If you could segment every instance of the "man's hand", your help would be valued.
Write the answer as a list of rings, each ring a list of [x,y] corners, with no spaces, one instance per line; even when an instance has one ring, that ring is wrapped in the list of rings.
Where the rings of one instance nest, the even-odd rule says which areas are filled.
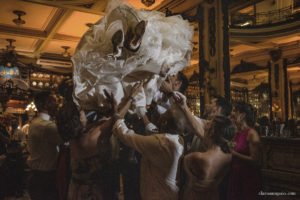
[[[172,82],[171,81],[169,77],[166,77],[168,78],[164,81],[163,82],[160,88],[161,91],[168,94],[169,93],[173,92]]]
[[[140,91],[143,86],[143,82],[139,82],[141,83],[137,83],[133,86],[132,91],[130,97],[135,98]]]
[[[158,129],[154,124],[150,122],[150,123],[147,124],[145,128],[146,133],[149,135],[153,134],[158,133]]]
[[[236,146],[236,142],[232,141],[228,141],[230,142],[227,142],[227,144],[232,154],[236,153],[235,152],[235,150],[234,150]]]
[[[104,93],[107,99],[110,103],[113,111],[113,115],[114,114],[118,113],[118,105],[113,93],[109,94],[107,91],[107,90],[104,89]]]
[[[179,107],[183,109],[187,108],[186,99],[186,97],[182,94],[178,92],[174,92],[172,98],[173,96],[173,98],[175,102]]]

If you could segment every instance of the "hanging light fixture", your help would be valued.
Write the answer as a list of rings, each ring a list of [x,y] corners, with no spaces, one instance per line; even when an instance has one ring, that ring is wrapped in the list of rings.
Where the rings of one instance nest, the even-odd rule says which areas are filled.
[[[18,18],[14,19],[13,20],[14,23],[19,26],[20,25],[22,25],[26,23],[25,20],[21,19],[21,16],[23,16],[27,14],[23,11],[17,10],[15,10],[12,12],[18,16]]]
[[[69,54],[68,49],[70,49],[70,47],[68,46],[62,46],[60,47],[64,49],[64,52],[62,53],[63,57],[70,57],[70,52]]]
[[[14,65],[15,65],[16,61],[16,54],[14,50],[15,48],[15,46],[13,46],[13,42],[16,42],[16,40],[12,39],[7,39],[5,40],[9,42],[9,45],[5,46],[7,47],[7,52],[5,56],[3,57],[2,64],[10,68],[11,67]]]
[[[30,111],[28,112],[32,111],[31,112],[37,111],[36,107],[34,103],[35,102],[30,102],[32,103],[28,104],[25,110],[26,111]]]
[[[142,3],[148,7],[152,6],[155,2],[155,0],[142,0]]]

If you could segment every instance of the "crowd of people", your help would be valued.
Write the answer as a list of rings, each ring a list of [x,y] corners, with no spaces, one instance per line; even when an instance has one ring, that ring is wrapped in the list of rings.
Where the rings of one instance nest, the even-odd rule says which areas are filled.
[[[145,116],[140,117],[127,112],[143,85],[143,82],[136,83],[132,89],[129,98],[123,99],[119,105],[113,94],[105,91],[105,97],[109,108],[102,110],[82,110],[73,101],[73,80],[64,80],[60,87],[60,94],[65,100],[59,108],[52,93],[43,92],[36,95],[34,102],[38,111],[37,115],[30,123],[26,144],[23,139],[14,140],[4,135],[1,126],[1,144],[7,143],[6,147],[13,146],[11,141],[17,141],[23,149],[26,147],[29,154],[26,163],[30,170],[27,186],[28,191],[32,200],[51,199],[102,199],[106,200],[120,199],[120,189],[125,200],[143,199],[181,199],[185,200],[200,199],[208,200],[213,199],[222,199],[235,200],[246,199],[253,200],[262,198],[258,195],[261,189],[259,173],[260,156],[260,143],[258,134],[253,128],[255,120],[255,111],[251,105],[246,103],[238,103],[233,110],[230,103],[222,97],[218,96],[212,97],[210,102],[206,105],[203,119],[193,115],[186,102],[186,98],[183,94],[189,82],[181,72],[175,76],[168,77],[162,84]],[[7,184],[1,180],[1,185]],[[9,153],[2,150],[2,154]]]

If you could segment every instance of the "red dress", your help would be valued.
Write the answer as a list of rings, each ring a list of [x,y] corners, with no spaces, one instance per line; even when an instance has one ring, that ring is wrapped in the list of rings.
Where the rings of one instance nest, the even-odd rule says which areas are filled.
[[[261,183],[258,168],[250,164],[233,157],[232,162],[231,170],[230,179],[228,187],[228,200],[255,200],[262,199],[260,195],[258,195],[261,190]],[[247,139],[248,133],[250,129],[244,131],[237,134],[234,139],[237,144],[235,148],[235,151],[241,154],[249,156],[250,155],[249,146]]]

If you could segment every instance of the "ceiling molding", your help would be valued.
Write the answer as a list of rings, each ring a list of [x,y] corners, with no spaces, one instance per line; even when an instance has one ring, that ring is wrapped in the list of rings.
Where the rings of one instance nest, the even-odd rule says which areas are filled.
[[[169,0],[171,1],[166,1],[166,3],[164,2],[156,7],[155,10],[157,10],[161,12],[165,12],[167,8],[168,9],[171,10],[177,7],[181,4],[185,2],[187,0]]]
[[[81,38],[82,37],[71,36],[62,34],[56,33],[53,38],[53,39],[65,41],[79,42]]]
[[[248,62],[253,62],[257,64],[259,62],[258,61],[262,60],[267,61],[265,60],[270,60],[269,51],[273,49],[266,48],[264,49],[248,51],[243,52],[235,55],[231,57],[231,64],[238,62],[237,64],[239,63],[241,59],[242,59]],[[291,58],[295,57],[296,58],[299,54],[299,50],[300,46],[296,43],[298,42],[291,42],[290,44],[285,46],[279,45],[278,44],[278,48],[282,49],[283,53],[282,57],[285,58]]]
[[[96,10],[100,11],[104,11],[108,3],[108,0],[100,0],[96,1],[92,7],[93,10],[98,11]]]
[[[55,13],[46,27],[45,30],[46,33],[49,34],[53,28],[57,24],[60,19],[64,14],[67,11],[64,9],[57,9]]]
[[[45,31],[36,30],[25,28],[20,29],[20,28],[15,27],[11,26],[3,25],[0,24],[0,33],[2,33],[8,35],[23,37],[25,37],[35,39],[43,40],[47,39],[48,35]],[[61,34],[56,33],[53,37],[53,39],[65,41],[79,42],[81,38],[81,37],[72,36]]]
[[[105,14],[105,12],[98,10],[97,11],[98,6],[95,7],[96,9],[93,8],[93,5],[91,8],[87,8],[83,6],[79,6],[79,5],[83,5],[93,3],[97,2],[95,1],[87,1],[83,2],[76,1],[72,3],[72,1],[53,1],[35,0],[23,0],[23,1],[40,4],[44,5],[51,6],[64,9],[70,9],[74,11],[78,11],[88,13],[100,15],[104,16]]]
[[[48,34],[46,39],[44,40],[40,46],[36,48],[35,53],[34,53],[37,58],[43,49],[44,49],[51,39],[53,39],[57,31],[62,25],[68,17],[72,14],[73,10],[71,10],[63,9],[63,12],[60,13],[60,16],[58,20],[57,19],[55,24],[52,24],[51,30]]]
[[[36,51],[41,48],[41,47],[44,42],[44,40],[38,40],[35,47],[35,51],[33,53],[35,57],[37,57],[40,55],[37,56],[36,54]]]
[[[20,28],[13,26],[4,25],[0,24],[0,33],[4,33],[5,34],[17,36],[27,37],[35,39],[45,39],[47,37],[47,33],[43,31],[30,29],[26,28]]]
[[[242,9],[255,4],[256,3],[262,2],[264,0],[249,0],[251,1],[247,0],[248,1],[242,0],[235,0],[237,1],[233,1],[233,3],[229,4],[229,15],[231,12],[235,12]]]
[[[62,4],[63,6],[64,4],[71,5],[76,5],[89,4],[97,2],[97,0],[71,0],[73,1],[67,0],[60,0],[56,1],[54,0],[54,2],[52,3],[60,5]],[[48,0],[31,0],[32,2],[39,3],[47,3],[50,1]],[[22,0],[25,1],[31,1],[29,0]]]
[[[230,27],[229,31],[230,35],[230,37],[237,39],[244,40],[248,40],[253,39],[257,41],[258,40],[270,40],[273,38],[280,37],[293,34],[298,34],[300,29],[300,20],[297,21],[289,22],[279,25],[274,25],[270,27],[261,27],[259,28],[255,27],[251,28],[247,27],[239,27],[241,28],[235,27]]]

